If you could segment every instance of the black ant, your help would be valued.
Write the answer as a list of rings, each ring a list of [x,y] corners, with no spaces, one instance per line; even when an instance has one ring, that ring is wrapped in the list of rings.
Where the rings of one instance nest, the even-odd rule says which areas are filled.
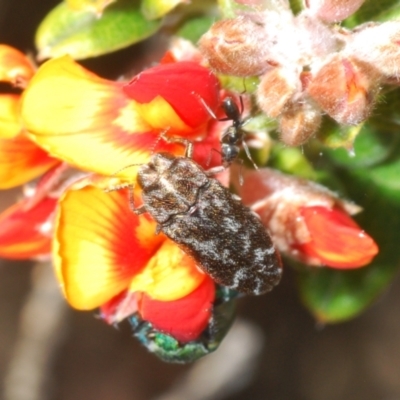
[[[222,135],[220,140],[221,146],[221,157],[224,168],[228,168],[238,158],[240,150],[240,145],[242,145],[248,158],[256,169],[258,169],[252,158],[248,147],[244,139],[247,132],[243,130],[244,123],[247,123],[248,119],[242,119],[242,115],[244,107],[242,97],[240,97],[240,109],[232,97],[226,97],[222,102],[222,107],[227,117],[219,119],[205,102],[201,99],[203,104],[211,116],[218,121],[232,121],[232,125],[228,127]]]

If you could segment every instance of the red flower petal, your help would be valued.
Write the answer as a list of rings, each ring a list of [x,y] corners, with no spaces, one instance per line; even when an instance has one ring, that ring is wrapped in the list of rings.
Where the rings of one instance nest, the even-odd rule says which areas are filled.
[[[178,300],[167,302],[157,301],[144,294],[139,302],[139,311],[143,319],[152,323],[154,328],[163,332],[169,334],[181,342],[188,342],[196,339],[206,327],[209,321],[212,310],[212,306],[215,296],[215,287],[213,282],[208,276],[197,289],[187,296]]]
[[[210,119],[210,114],[201,102],[200,97],[212,110],[216,110],[219,103],[219,83],[215,75],[209,70],[194,62],[179,62],[177,63],[160,65],[142,72],[138,75],[127,85],[123,89],[128,96],[139,103],[149,103],[159,96],[165,99],[173,108],[182,120],[189,126],[193,128],[198,128]]]
[[[331,267],[347,269],[358,268],[370,263],[379,250],[376,244],[371,237],[366,234],[344,211],[337,207],[330,209],[319,206],[312,207],[300,207],[300,213],[304,219],[312,239],[311,241],[305,244],[296,246],[298,250],[307,255],[319,259],[321,263]]]
[[[57,199],[46,198],[28,210],[27,206],[29,199],[24,200],[16,204],[9,208],[0,215],[0,256],[13,259],[25,259],[50,254],[51,250],[51,236],[42,230],[51,217],[55,209],[57,203]]]

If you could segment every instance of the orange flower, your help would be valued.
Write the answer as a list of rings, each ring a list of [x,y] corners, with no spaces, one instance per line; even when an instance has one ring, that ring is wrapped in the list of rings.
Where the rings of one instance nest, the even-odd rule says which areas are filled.
[[[0,256],[5,258],[16,259],[22,259],[35,258],[49,255],[51,250],[51,231],[49,227],[51,216],[55,209],[57,201],[57,199],[47,197],[37,204],[31,205],[30,199],[25,199],[17,203],[9,208],[0,215]]]
[[[194,261],[162,234],[155,235],[156,223],[147,215],[138,216],[129,209],[129,199],[126,191],[107,193],[83,181],[76,184],[61,197],[56,219],[55,236],[53,251],[56,272],[68,302],[74,307],[81,310],[87,310],[102,306],[103,318],[110,323],[115,323],[137,311],[156,328],[172,335],[183,342],[195,339],[208,324],[215,292],[214,285],[211,279],[197,268]]]
[[[294,246],[305,258],[317,260],[322,264],[336,268],[343,269],[348,269],[361,267],[370,263],[379,250],[374,240],[363,231],[343,210],[336,206],[332,209],[320,206],[311,206],[309,207],[301,207],[299,211],[301,216],[304,220],[310,234],[310,241]]]
[[[45,172],[57,163],[58,161],[48,156],[46,152],[33,143],[24,133],[20,121],[20,95],[14,94],[0,94],[0,189],[5,189],[17,186],[27,182]],[[11,47],[4,45],[0,45],[0,80],[14,86],[24,87],[34,74],[34,70],[29,61],[22,53]]]
[[[41,258],[49,257],[51,253],[51,245],[53,233],[53,221],[59,195],[60,192],[71,177],[71,171],[66,164],[61,164],[42,176],[35,186],[31,185],[25,188],[25,198],[7,209],[0,214],[0,257],[15,259]]]
[[[360,211],[358,206],[340,199],[326,188],[312,182],[292,176],[286,175],[274,170],[266,168],[261,170],[246,173],[243,186],[237,185],[243,201],[259,214],[264,224],[268,229],[276,246],[281,252],[309,265],[322,266],[345,269],[358,268],[370,263],[379,250],[374,240],[363,231],[349,216]]]
[[[140,73],[129,84],[103,79],[88,71],[67,57],[47,61],[39,70],[24,93],[21,113],[26,128],[30,133],[30,137],[53,155],[79,168],[106,175],[110,175],[133,163],[137,164],[146,163],[153,151],[167,151],[182,155],[184,146],[176,144],[169,144],[160,139],[160,134],[165,131],[169,137],[177,136],[193,139],[205,136],[207,124],[211,117],[201,101],[201,98],[213,111],[217,108],[219,101],[219,86],[217,78],[207,69],[194,62],[180,62],[173,64],[160,65]],[[133,179],[135,170],[124,169],[118,176]]]

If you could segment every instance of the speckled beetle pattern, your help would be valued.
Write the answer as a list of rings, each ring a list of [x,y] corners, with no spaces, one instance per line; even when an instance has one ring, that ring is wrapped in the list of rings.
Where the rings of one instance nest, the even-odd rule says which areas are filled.
[[[279,283],[282,273],[280,258],[274,247],[268,234],[256,215],[241,203],[237,196],[232,194],[215,179],[209,176],[206,171],[188,156],[177,156],[167,153],[156,153],[151,158],[150,162],[140,167],[138,173],[138,182],[142,190],[143,205],[133,210],[138,214],[149,212],[158,224],[157,232],[161,231],[195,260],[199,267],[219,284],[246,294],[259,295],[269,291]],[[191,155],[191,148],[188,148],[186,153]]]

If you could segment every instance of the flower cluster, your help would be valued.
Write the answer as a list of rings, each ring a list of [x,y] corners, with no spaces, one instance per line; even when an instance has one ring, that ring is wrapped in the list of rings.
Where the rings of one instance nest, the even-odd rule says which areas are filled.
[[[16,166],[21,162],[9,149],[10,144],[32,161],[28,172],[36,171],[36,176],[48,171],[26,198],[1,214],[0,253],[3,257],[18,258],[34,258],[46,256],[52,251],[56,273],[66,298],[73,307],[84,310],[100,307],[103,318],[110,323],[115,323],[136,312],[157,328],[183,342],[196,339],[209,323],[215,294],[214,283],[208,276],[199,271],[193,260],[163,235],[156,235],[156,223],[148,216],[136,216],[129,208],[129,197],[126,190],[107,193],[103,190],[124,179],[133,182],[136,174],[136,168],[122,169],[128,165],[146,163],[153,151],[166,151],[181,155],[184,150],[181,145],[166,143],[159,136],[168,127],[168,134],[193,140],[207,136],[206,145],[196,146],[195,157],[200,163],[217,143],[216,131],[209,124],[211,117],[200,101],[200,96],[214,112],[219,104],[219,82],[211,72],[195,62],[185,62],[164,64],[141,73],[128,82],[116,82],[102,79],[83,68],[67,57],[49,61],[28,77],[22,76],[22,68],[29,60],[12,48],[4,47],[5,58],[11,59],[9,74],[15,80],[26,82],[22,95],[12,95],[22,104],[18,107],[3,111],[4,119],[11,116],[18,121],[22,118],[23,126],[18,126],[20,134],[33,150],[5,138],[2,150]],[[12,182],[6,186],[18,185],[32,180],[32,175],[26,175],[22,164],[18,182]],[[8,180],[15,176],[16,168],[13,164],[5,173]],[[34,151],[40,151],[47,164],[37,157],[33,158]],[[87,172],[77,172],[76,168]],[[29,223],[29,229],[23,229]]]
[[[183,146],[163,140],[163,134],[195,141],[194,160],[206,169],[221,164],[214,150],[219,149],[221,129],[227,126],[212,118],[210,111],[219,116],[222,94],[217,76],[200,64],[198,52],[191,60],[179,61],[169,52],[161,64],[140,73],[129,82],[105,80],[85,69],[67,56],[50,60],[36,71],[23,54],[7,46],[0,46],[0,78],[21,90],[20,94],[7,94],[0,97],[1,130],[0,157],[3,188],[13,187],[42,176],[24,199],[0,215],[0,256],[12,258],[37,258],[52,256],[56,274],[66,299],[75,309],[86,310],[100,308],[102,318],[111,325],[133,315],[147,323],[146,332],[160,332],[182,343],[194,342],[205,332],[215,326],[216,310],[219,304],[230,305],[237,295],[233,293],[221,295],[211,278],[198,269],[195,261],[162,233],[156,234],[156,223],[148,214],[137,216],[130,209],[130,195],[127,189],[108,191],[136,181],[137,166],[148,162],[152,153],[162,151],[182,156]],[[339,199],[336,195],[314,184],[266,170],[244,176],[244,184],[238,187],[244,202],[258,212],[278,247],[283,253],[311,265],[324,265],[336,268],[355,268],[367,264],[377,252],[377,245],[349,218],[357,208]],[[208,346],[214,350],[221,333],[212,331],[213,343]],[[140,191],[135,186],[133,195],[136,206],[140,206]],[[201,355],[208,351],[196,346]],[[227,185],[226,170],[222,178]],[[331,236],[336,239],[331,246]]]
[[[295,17],[286,1],[275,2],[264,11],[248,12],[235,18],[217,22],[201,39],[200,48],[214,70],[230,75],[241,76],[261,76],[256,95],[259,107],[268,116],[279,120],[281,139],[287,145],[296,146],[304,143],[319,130],[323,113],[327,114],[337,122],[344,125],[357,125],[369,117],[382,85],[389,82],[393,84],[399,81],[398,65],[400,61],[400,50],[398,44],[400,36],[400,22],[369,23],[351,30],[339,27],[336,23],[350,16],[362,5],[363,0],[340,1],[305,1],[305,9]]]

